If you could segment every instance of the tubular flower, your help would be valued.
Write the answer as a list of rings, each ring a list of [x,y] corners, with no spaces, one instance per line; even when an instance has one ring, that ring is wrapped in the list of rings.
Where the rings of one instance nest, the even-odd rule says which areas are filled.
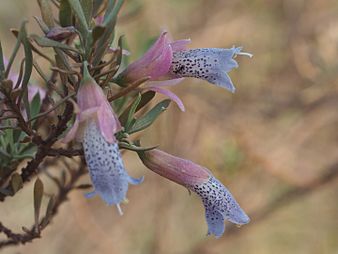
[[[202,79],[216,85],[227,89],[232,92],[235,92],[235,88],[230,78],[227,73],[233,69],[238,67],[238,63],[233,59],[238,55],[242,55],[252,57],[251,53],[241,52],[242,47],[233,47],[229,49],[217,48],[200,48],[187,50],[186,45],[191,42],[189,39],[170,42],[165,31],[163,32],[151,48],[138,60],[129,65],[119,76],[116,81],[129,83],[150,75],[151,80],[167,80],[188,77],[192,77]]]
[[[117,77],[117,82],[130,83],[142,78],[149,76],[151,80],[156,80],[163,76],[167,74],[171,66],[173,58],[173,53],[181,50],[185,49],[186,44],[188,44],[191,40],[182,40],[171,42],[170,41],[167,36],[167,32],[163,32],[157,40],[152,46],[141,58],[136,61],[132,63]]]
[[[233,59],[238,55],[253,56],[250,54],[245,52],[241,52],[242,47],[233,47],[229,49],[215,48],[204,48],[178,51],[173,53],[173,57],[172,64],[169,71],[168,76],[174,78],[190,77],[199,78],[221,87],[225,88],[232,92],[235,92],[235,88],[230,78],[227,73],[233,69],[238,67],[238,63]]]
[[[162,151],[155,149],[147,152],[140,152],[139,155],[145,166],[156,173],[187,188],[200,196],[205,208],[205,214],[208,227],[208,234],[214,234],[217,238],[223,235],[225,226],[223,221],[228,220],[233,223],[240,225],[249,223],[250,219],[242,209],[227,188],[219,181],[215,178],[209,170],[188,160],[176,157]]]
[[[85,196],[92,197],[97,194],[109,205],[116,204],[121,214],[123,214],[119,205],[125,198],[128,188],[128,183],[135,184],[142,182],[142,178],[138,179],[131,178],[126,172],[114,134],[122,128],[116,115],[113,111],[102,90],[90,75],[86,67],[84,67],[84,76],[77,94],[77,98],[78,106],[76,119],[74,124],[62,142],[68,142],[75,138],[83,144],[85,157],[93,185],[94,191]]]
[[[190,43],[190,39],[179,40],[172,42],[167,38],[167,33],[163,32],[157,40],[147,52],[139,59],[131,64],[122,72],[118,76],[115,81],[120,84],[124,84],[131,83],[145,77],[150,77],[150,80],[159,82],[158,84],[148,85],[144,90],[151,90],[163,94],[176,102],[181,111],[185,111],[184,105],[178,96],[172,92],[163,88],[161,83],[171,79],[176,85],[186,77],[192,77],[202,79],[216,85],[227,89],[232,92],[235,92],[235,88],[228,74],[233,68],[237,68],[238,64],[234,58],[238,55],[242,55],[252,57],[251,53],[241,52],[242,47],[233,47],[229,49],[217,48],[202,48],[187,50],[186,46]]]

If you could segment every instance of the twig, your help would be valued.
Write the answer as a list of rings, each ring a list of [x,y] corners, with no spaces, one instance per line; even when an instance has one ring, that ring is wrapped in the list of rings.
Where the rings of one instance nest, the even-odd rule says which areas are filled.
[[[68,150],[60,148],[58,149],[49,149],[48,152],[48,156],[63,156],[68,157],[70,158],[74,156],[78,156],[83,155],[83,150],[81,149],[72,150]]]
[[[32,178],[32,176],[39,172],[38,167],[45,157],[47,157],[50,150],[53,145],[57,140],[62,133],[66,130],[67,126],[67,122],[71,119],[73,110],[73,106],[71,102],[66,102],[66,107],[63,115],[59,117],[58,122],[56,126],[52,126],[52,130],[50,132],[49,136],[44,140],[41,139],[40,136],[33,136],[33,142],[39,146],[34,158],[28,162],[27,166],[22,169],[22,173],[20,175],[24,184]],[[6,196],[0,193],[0,201],[5,201]],[[8,186],[5,188],[7,189],[10,187]]]
[[[64,186],[60,188],[58,193],[55,199],[55,202],[52,208],[51,213],[42,218],[41,222],[39,224],[39,228],[38,232],[35,228],[35,225],[31,226],[31,229],[27,229],[23,228],[24,233],[14,233],[10,228],[6,227],[0,221],[0,231],[6,235],[8,239],[6,240],[0,241],[0,249],[8,246],[15,245],[24,244],[33,241],[33,240],[41,237],[42,231],[46,228],[57,213],[59,208],[64,202],[68,200],[68,195],[72,190],[79,189],[76,184],[80,177],[85,174],[85,165],[83,161],[82,161],[79,166],[75,173],[71,175],[70,181]]]
[[[123,89],[121,91],[114,95],[109,98],[108,99],[109,103],[110,102],[119,98],[127,94],[132,91],[143,83],[149,80],[151,78],[149,77],[145,77],[140,79],[130,84],[130,85]]]
[[[57,103],[51,108],[44,112],[38,114],[34,117],[27,121],[30,122],[36,119],[44,116],[48,114],[53,111],[61,105],[71,97],[75,95],[75,93],[72,93],[70,94],[61,100]]]

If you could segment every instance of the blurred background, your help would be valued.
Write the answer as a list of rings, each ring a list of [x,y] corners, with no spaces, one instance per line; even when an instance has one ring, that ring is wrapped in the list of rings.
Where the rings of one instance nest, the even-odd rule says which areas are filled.
[[[163,29],[168,30],[174,39],[192,38],[191,48],[243,46],[245,51],[255,54],[253,58],[237,57],[240,67],[229,73],[238,91],[234,94],[200,80],[187,79],[173,89],[185,103],[186,112],[182,114],[173,103],[169,109],[143,137],[143,144],[148,145],[160,144],[162,150],[194,161],[210,169],[231,191],[243,208],[252,218],[251,223],[240,228],[227,224],[223,238],[206,237],[207,228],[202,203],[195,194],[189,195],[186,189],[158,176],[144,167],[133,153],[125,152],[124,157],[129,174],[136,177],[145,176],[144,183],[136,187],[131,185],[128,195],[129,203],[123,206],[124,216],[120,217],[115,207],[108,207],[98,198],[88,200],[83,197],[83,191],[73,191],[41,238],[26,245],[4,249],[1,253],[70,253],[196,254],[287,253],[338,253],[338,48],[338,2],[334,0],[255,0],[251,1],[191,0],[129,0],[123,8],[118,25],[118,35],[124,34],[133,60],[140,56]],[[9,28],[17,28],[23,19],[29,19],[29,33],[40,33],[32,16],[39,14],[37,2],[29,0],[1,0],[0,5],[0,35],[5,54],[10,54],[16,38],[8,33]],[[19,231],[23,225],[29,226],[33,223],[32,184],[0,206],[0,219]],[[89,180],[86,175],[82,180],[86,184]]]

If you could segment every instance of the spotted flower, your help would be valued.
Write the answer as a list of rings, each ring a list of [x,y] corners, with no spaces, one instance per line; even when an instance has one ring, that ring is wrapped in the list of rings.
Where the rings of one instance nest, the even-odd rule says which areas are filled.
[[[216,85],[227,89],[234,93],[235,88],[228,74],[233,68],[237,68],[238,64],[234,58],[239,55],[252,57],[250,53],[241,52],[242,47],[233,47],[229,49],[217,48],[208,48],[186,49],[187,44],[190,43],[190,39],[184,40],[180,40],[172,42],[167,38],[166,32],[163,32],[151,48],[138,60],[129,65],[119,76],[117,80],[128,83],[147,76],[151,77],[151,80],[166,80],[190,77],[202,79]]]
[[[187,188],[200,196],[205,208],[205,214],[208,227],[208,234],[214,234],[217,238],[223,235],[225,227],[223,222],[226,220],[239,225],[247,224],[250,220],[229,191],[220,181],[215,178],[209,170],[188,160],[176,157],[157,149],[145,152],[140,152],[139,155],[145,166],[156,173]]]
[[[167,76],[173,78],[192,77],[202,79],[208,81],[208,82],[227,89],[232,92],[235,92],[235,88],[230,78],[227,73],[233,69],[238,67],[238,63],[233,59],[238,55],[242,55],[252,57],[252,55],[245,52],[241,52],[242,47],[233,47],[229,49],[215,48],[203,48],[179,51],[173,53],[173,59]]]
[[[109,205],[117,205],[119,212],[122,214],[120,203],[125,199],[129,183],[134,184],[138,184],[142,182],[142,178],[138,179],[134,179],[128,175],[125,169],[116,139],[114,134],[120,130],[121,126],[116,115],[112,109],[102,90],[91,76],[90,75],[85,65],[84,69],[84,76],[77,94],[77,112],[76,119],[74,124],[62,142],[68,142],[75,138],[83,144],[84,152],[90,175],[93,185],[94,191],[85,196],[91,197],[98,195]]]
[[[181,50],[185,48],[186,44],[190,43],[190,40],[180,40],[172,42],[168,39],[167,32],[163,32],[157,40],[152,46],[141,58],[127,66],[127,68],[117,77],[117,81],[121,83],[131,83],[139,79],[146,77],[150,77],[151,80],[156,80],[163,76],[167,74],[169,70],[172,63],[173,57],[173,53]]]

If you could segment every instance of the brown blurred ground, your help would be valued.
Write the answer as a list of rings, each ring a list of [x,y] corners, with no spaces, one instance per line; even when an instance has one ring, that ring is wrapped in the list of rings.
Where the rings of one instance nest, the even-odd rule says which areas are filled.
[[[173,105],[150,130],[145,136],[145,144],[161,144],[161,148],[169,152],[195,161],[211,169],[229,188],[245,210],[253,216],[250,224],[241,228],[232,228],[219,240],[205,236],[207,228],[201,203],[195,195],[189,196],[185,189],[146,170],[133,154],[126,153],[125,160],[130,174],[134,176],[145,175],[145,182],[139,186],[130,188],[128,205],[123,206],[125,216],[119,217],[115,208],[106,207],[99,199],[86,200],[80,191],[72,193],[70,201],[63,205],[52,224],[43,234],[43,238],[25,246],[6,249],[3,253],[134,253],[174,254],[193,253],[263,253],[338,253],[338,183],[337,178],[324,185],[319,179],[330,170],[337,170],[338,158],[338,2],[334,0],[223,1],[201,0],[146,0],[139,14],[123,18],[118,32],[125,34],[132,53],[143,50],[148,38],[158,35],[161,29],[168,29],[174,38],[192,38],[192,47],[230,47],[235,44],[254,54],[252,59],[238,58],[240,68],[229,73],[237,89],[236,95],[198,80],[188,80],[173,89],[184,100],[187,110],[184,114]],[[29,18],[32,30],[37,28],[31,17],[38,14],[36,1],[18,0],[0,2],[1,40],[4,47],[10,48],[14,38],[4,38],[4,33],[11,27],[17,27],[22,16]],[[0,212],[1,219],[15,226],[30,225],[33,219],[33,210],[31,202],[32,191],[27,190],[8,200]],[[128,1],[126,9],[137,1]]]

